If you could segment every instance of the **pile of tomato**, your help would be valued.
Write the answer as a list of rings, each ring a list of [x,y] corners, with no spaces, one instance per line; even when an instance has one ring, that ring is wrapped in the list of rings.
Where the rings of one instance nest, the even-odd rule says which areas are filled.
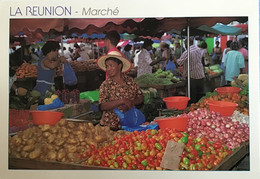
[[[100,149],[96,149],[91,145],[92,149],[85,154],[80,156],[82,159],[86,159],[82,164],[107,167],[120,169],[139,170],[163,170],[160,166],[166,147],[168,141],[170,140],[186,144],[185,148],[181,157],[179,169],[184,170],[209,170],[221,162],[223,158],[224,158],[233,152],[223,147],[221,142],[213,143],[204,138],[194,138],[183,132],[176,132],[172,129],[161,129],[159,130],[148,130],[139,132],[137,131],[125,135],[119,138],[115,138],[112,143]]]

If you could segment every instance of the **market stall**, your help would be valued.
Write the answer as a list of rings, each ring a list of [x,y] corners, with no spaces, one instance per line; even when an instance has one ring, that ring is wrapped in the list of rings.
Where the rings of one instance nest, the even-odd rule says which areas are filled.
[[[44,104],[39,105],[35,102],[38,111],[46,112],[50,115],[57,111],[60,116],[54,124],[43,122],[47,119],[51,120],[53,115],[40,120],[44,123],[37,124],[34,117],[29,117],[30,111],[26,109],[26,117],[27,127],[19,129],[9,136],[9,169],[75,169],[92,170],[96,169],[157,170],[230,170],[242,159],[249,154],[249,122],[248,111],[249,107],[248,96],[248,83],[240,87],[238,91],[230,91],[220,94],[218,90],[214,91],[217,86],[216,82],[222,73],[209,68],[206,84],[206,95],[197,103],[187,106],[188,99],[183,108],[169,107],[164,98],[187,93],[186,88],[187,81],[181,77],[170,72],[159,70],[152,74],[146,74],[135,79],[136,83],[140,86],[144,94],[145,99],[142,107],[147,106],[152,110],[145,114],[146,122],[133,126],[123,126],[121,130],[113,131],[108,127],[101,126],[91,120],[90,114],[93,110],[93,101],[80,99],[80,92],[96,90],[105,78],[105,73],[96,68],[95,59],[87,61],[72,61],[71,65],[77,75],[78,83],[74,92],[58,87],[50,93],[46,93]],[[109,20],[100,20],[96,26],[90,25],[95,19],[81,20],[62,20],[61,27],[52,26],[44,30],[48,34],[51,27],[64,34],[64,26],[69,27],[69,33],[87,31],[88,33],[105,31],[112,28],[121,31],[133,32],[141,29],[129,28],[139,23],[144,27],[150,27],[151,24],[155,25],[153,31],[166,30],[171,30],[173,25],[177,25],[181,28],[186,27],[188,19],[190,25],[196,27],[206,22],[209,26],[217,21],[228,22],[237,18],[193,18],[131,19],[114,19],[112,24]],[[29,67],[17,72],[20,83],[26,82],[29,92],[22,95],[26,99],[26,94],[30,103],[34,97],[30,91],[35,82],[36,78],[23,72],[35,72],[35,67]],[[227,105],[232,105],[231,113],[227,114],[211,106],[225,101]],[[16,24],[23,26],[15,20],[10,23],[12,31],[17,31]],[[62,76],[58,75],[59,80],[54,87],[61,85]],[[177,122],[173,122],[176,118],[180,119],[181,129],[177,126]],[[166,121],[170,122],[163,127],[160,122]],[[165,111],[158,108],[167,108],[167,117]],[[149,115],[153,112],[157,112],[157,116]],[[117,29],[119,24],[124,27]],[[155,105],[155,98],[159,105]],[[168,166],[169,162],[175,165]],[[79,25],[78,29],[72,29]],[[33,27],[34,31],[39,27]],[[26,104],[26,107],[34,106]],[[159,109],[162,113],[159,116]],[[172,145],[175,149],[171,150]]]
[[[151,124],[158,122],[160,129],[149,129],[131,132],[120,130],[116,132],[112,131],[107,127],[95,126],[88,121],[74,121],[66,118],[62,119],[54,126],[46,125],[33,126],[10,137],[10,146],[9,169],[52,169],[80,169],[116,169],[163,170],[167,169],[176,170],[230,170],[249,153],[249,141],[248,113],[244,110],[248,110],[246,88],[233,93],[223,93],[218,89],[214,92],[204,97],[201,102],[192,105],[179,114],[177,118],[187,118],[187,127],[180,129],[176,124],[170,123],[165,127],[161,126],[158,120],[174,120],[168,112],[169,117],[162,116],[154,120]],[[213,99],[219,101],[223,99],[232,101],[236,105],[232,112],[228,114],[219,109],[212,109],[209,101]],[[168,139],[176,145],[181,144],[181,157],[174,158],[165,156],[169,143]],[[164,168],[162,164],[164,160],[172,161],[177,159],[178,168]]]

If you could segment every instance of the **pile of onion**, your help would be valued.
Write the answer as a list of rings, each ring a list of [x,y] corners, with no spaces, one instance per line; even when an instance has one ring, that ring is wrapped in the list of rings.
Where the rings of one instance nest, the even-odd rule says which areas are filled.
[[[198,110],[187,113],[189,114],[184,114],[181,116],[187,116],[189,120],[188,121],[187,130],[190,135],[194,137],[201,137],[203,136],[208,138],[213,142],[220,141],[225,145],[231,149],[238,148],[241,144],[241,143],[245,142],[249,140],[249,129],[248,124],[244,123],[240,123],[239,121],[234,122],[230,117],[225,117],[220,115],[220,114],[213,111],[211,112],[207,109],[203,108],[199,108]]]

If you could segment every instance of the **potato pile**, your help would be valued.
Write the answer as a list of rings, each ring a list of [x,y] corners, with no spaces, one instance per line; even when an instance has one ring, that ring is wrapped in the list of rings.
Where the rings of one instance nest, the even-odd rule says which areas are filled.
[[[27,158],[40,160],[47,161],[54,161],[63,162],[74,163],[80,160],[79,154],[83,155],[90,150],[90,146],[93,145],[97,148],[101,148],[111,142],[115,137],[120,137],[128,132],[123,131],[119,131],[115,132],[110,130],[109,127],[94,126],[92,123],[81,123],[69,121],[65,119],[61,119],[55,126],[45,125],[34,126],[18,133],[12,137],[9,137],[9,156],[17,158]]]
[[[92,71],[97,69],[98,68],[96,63],[96,59],[90,59],[90,60],[74,61],[70,61],[70,63],[74,71],[77,72]]]

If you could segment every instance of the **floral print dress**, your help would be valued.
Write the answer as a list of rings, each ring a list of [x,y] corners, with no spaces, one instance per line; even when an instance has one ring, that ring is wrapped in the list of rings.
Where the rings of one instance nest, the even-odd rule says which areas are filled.
[[[124,84],[122,85],[119,84],[110,78],[109,78],[101,84],[99,91],[99,104],[100,104],[121,99],[126,98],[130,100],[133,100],[138,96],[143,94],[139,87],[136,83],[133,78],[123,74],[123,76]],[[103,111],[102,117],[100,123],[101,125],[108,126],[111,128],[116,130],[121,128],[120,120],[116,113],[112,110],[108,110],[110,111]],[[120,107],[117,108],[120,110]]]

